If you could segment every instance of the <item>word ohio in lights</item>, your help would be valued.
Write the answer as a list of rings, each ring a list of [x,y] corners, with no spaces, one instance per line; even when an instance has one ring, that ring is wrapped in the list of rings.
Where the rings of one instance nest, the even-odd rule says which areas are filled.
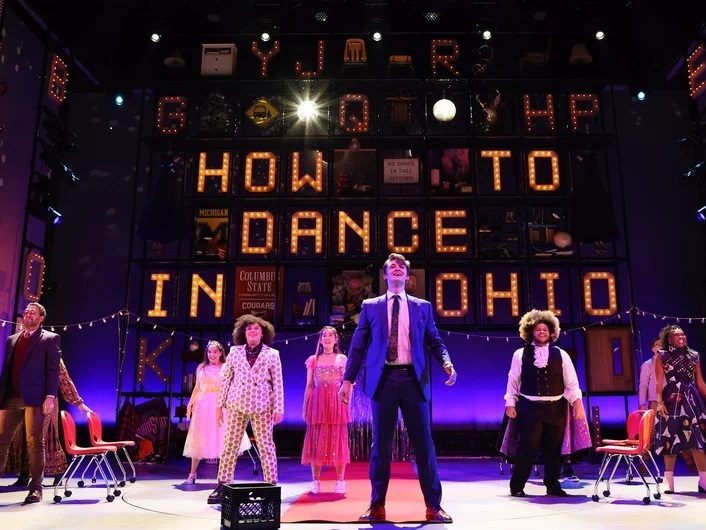
[[[434,287],[433,304],[438,316],[450,318],[463,318],[469,311],[471,300],[469,285],[479,284],[478,279],[461,272],[438,272],[431,275],[431,283]],[[480,272],[483,282],[479,295],[485,306],[485,316],[490,317],[497,316],[500,310],[514,317],[519,316],[521,304],[520,283],[521,272]],[[189,290],[179,288],[179,292],[188,292],[190,297],[189,314],[191,318],[205,317],[222,318],[226,289],[226,272],[209,273],[208,281],[199,273],[191,273]],[[589,271],[582,274],[583,294],[583,310],[587,315],[604,317],[618,314],[616,277],[609,271]],[[170,318],[171,309],[163,307],[165,300],[173,300],[172,296],[165,296],[165,288],[176,289],[174,283],[179,280],[172,272],[157,272],[150,275],[150,279],[154,286],[152,308],[147,312],[150,318]],[[555,285],[568,272],[546,271],[535,271],[531,279],[543,292],[531,293],[534,300],[543,298],[547,308],[560,317],[562,309],[557,307]],[[503,300],[509,301],[498,307],[498,302]],[[599,307],[597,299],[604,300]]]

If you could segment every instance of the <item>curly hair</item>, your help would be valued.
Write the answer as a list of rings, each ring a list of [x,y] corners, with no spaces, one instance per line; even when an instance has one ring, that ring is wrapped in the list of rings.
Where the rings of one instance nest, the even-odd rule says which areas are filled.
[[[246,343],[245,335],[245,331],[248,325],[255,324],[259,325],[263,333],[262,342],[268,346],[272,346],[274,340],[275,332],[273,325],[269,322],[261,318],[251,314],[244,314],[235,321],[233,334],[232,335],[234,345],[242,345]]]
[[[533,309],[524,314],[519,323],[519,333],[521,338],[527,343],[531,343],[533,339],[533,331],[537,324],[544,323],[548,327],[550,334],[550,341],[553,342],[557,340],[561,332],[559,320],[551,310],[541,310]]]
[[[317,356],[323,353],[323,345],[321,341],[322,336],[325,331],[332,331],[336,337],[336,341],[333,349],[333,353],[339,354],[344,353],[340,347],[338,331],[332,326],[324,326],[318,334],[318,337],[316,351],[315,353]]]

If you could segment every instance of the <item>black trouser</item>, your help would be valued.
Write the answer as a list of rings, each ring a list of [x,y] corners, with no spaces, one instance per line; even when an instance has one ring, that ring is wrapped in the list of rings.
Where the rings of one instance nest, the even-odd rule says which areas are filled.
[[[568,406],[565,398],[552,402],[539,402],[520,397],[516,405],[519,443],[510,484],[511,491],[515,492],[523,489],[530,475],[537,451],[541,446],[544,466],[544,483],[548,490],[560,488],[559,481],[562,462],[561,450]]]

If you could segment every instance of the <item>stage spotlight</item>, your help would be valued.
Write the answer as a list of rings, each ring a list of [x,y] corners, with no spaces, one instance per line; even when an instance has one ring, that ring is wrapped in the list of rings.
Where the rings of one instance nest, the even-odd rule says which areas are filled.
[[[114,102],[116,106],[120,107],[124,105],[125,101],[125,99],[123,95],[121,94],[116,94],[114,97]]]
[[[431,11],[426,11],[422,13],[423,18],[428,22],[434,22],[439,19],[440,15],[441,14],[437,11],[429,10]]]
[[[694,166],[683,174],[683,177],[686,179],[696,176],[703,176],[704,173],[705,163],[704,161],[700,161]]]
[[[297,112],[298,117],[300,120],[307,121],[316,118],[318,114],[316,105],[312,100],[307,100],[302,102],[298,105]]]
[[[492,33],[491,31],[486,29],[482,31],[481,35],[484,40],[490,40],[492,37]]]
[[[57,162],[52,168],[54,175],[59,178],[66,180],[70,184],[75,186],[80,183],[80,179],[70,167],[65,164],[61,162]]]
[[[371,36],[372,40],[376,42],[380,42],[386,29],[385,21],[381,13],[370,16],[368,20],[366,25],[366,29],[367,33]]]
[[[645,91],[643,90],[638,90],[635,95],[636,99],[639,101],[643,101],[646,99],[647,95]]]
[[[47,206],[47,211],[48,221],[52,224],[57,225],[62,223],[63,217],[61,213],[51,206]]]
[[[324,23],[328,20],[329,14],[328,12],[324,10],[318,9],[313,12],[313,17],[315,21],[320,23]]]
[[[432,110],[434,116],[438,121],[443,123],[453,120],[456,114],[456,107],[454,103],[448,99],[442,98],[435,103]]]
[[[150,35],[150,40],[154,43],[158,43],[161,39],[161,34],[156,32],[155,32]]]
[[[597,30],[595,33],[595,39],[598,40],[603,40],[605,37],[605,33],[601,30]]]
[[[702,223],[706,222],[706,205],[703,206],[697,210],[697,220]]]
[[[260,38],[262,42],[269,42],[272,38],[277,36],[279,29],[275,21],[269,18],[266,18],[261,21],[260,26]]]

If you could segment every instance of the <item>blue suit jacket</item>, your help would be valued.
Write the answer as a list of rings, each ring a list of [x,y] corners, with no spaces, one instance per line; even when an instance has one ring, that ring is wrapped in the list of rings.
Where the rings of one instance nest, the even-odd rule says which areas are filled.
[[[59,376],[59,363],[61,358],[60,341],[59,335],[40,328],[33,335],[23,364],[20,373],[20,393],[25,404],[29,406],[40,406],[48,395],[57,396]],[[10,392],[11,380],[15,346],[20,336],[20,332],[7,338],[5,350],[5,356],[0,377],[0,404]]]
[[[389,338],[386,295],[363,301],[358,323],[350,344],[344,379],[353,382],[361,368],[364,368],[363,390],[366,395],[372,398],[377,390],[384,368]],[[442,365],[450,360],[448,352],[435,324],[431,305],[428,301],[407,295],[409,312],[411,355],[416,375],[426,400],[430,399],[430,370],[429,359],[434,358]]]

